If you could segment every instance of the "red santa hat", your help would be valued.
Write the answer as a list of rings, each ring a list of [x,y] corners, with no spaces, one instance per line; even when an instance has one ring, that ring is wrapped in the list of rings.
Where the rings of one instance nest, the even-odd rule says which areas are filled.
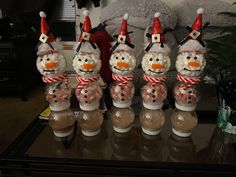
[[[82,42],[82,40],[87,41],[91,40],[90,39],[90,34],[91,36],[90,32],[92,28],[90,19],[89,15],[89,11],[88,10],[84,10],[83,12],[84,18],[84,22],[82,27],[81,32],[79,39],[79,42]]]
[[[188,40],[182,45],[180,46],[179,51],[179,52],[190,51],[194,51],[205,52],[205,48],[202,43],[203,43],[202,38],[202,26],[203,10],[204,12],[203,8],[199,8],[197,11],[197,16],[195,20],[190,29],[191,31],[188,36]]]
[[[57,52],[63,48],[63,47],[60,43],[58,38],[55,38],[53,34],[50,32],[49,27],[46,20],[46,13],[42,11],[39,14],[41,18],[40,28],[41,30],[41,35],[39,39],[42,43],[40,44],[38,48],[37,55],[43,55],[51,53],[59,53]]]
[[[150,40],[148,46],[145,50],[155,52],[169,53],[170,52],[170,48],[165,43],[165,39],[164,32],[162,28],[161,23],[159,18],[161,14],[158,12],[157,11],[154,15],[154,18],[152,28],[152,32],[150,36]]]
[[[152,43],[163,43],[165,42],[165,38],[163,32],[163,31],[160,20],[159,19],[159,18],[161,14],[158,12],[157,11],[154,15],[154,17],[152,29],[152,40],[151,38]]]
[[[112,51],[119,50],[124,50],[129,51],[133,49],[135,45],[131,44],[131,40],[129,36],[130,31],[129,33],[128,30],[128,25],[127,21],[129,17],[128,13],[125,13],[122,19],[122,21],[117,41],[113,43]]]
[[[44,43],[48,42],[52,42],[56,40],[52,33],[50,32],[49,27],[46,20],[46,13],[42,11],[39,14],[41,18],[41,21],[40,26],[41,32],[40,41]]]

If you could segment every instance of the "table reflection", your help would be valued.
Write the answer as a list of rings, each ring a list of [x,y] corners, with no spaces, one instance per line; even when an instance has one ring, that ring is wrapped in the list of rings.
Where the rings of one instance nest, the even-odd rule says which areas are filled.
[[[168,159],[169,161],[176,162],[194,162],[196,157],[195,146],[193,143],[192,137],[182,137],[176,136],[176,135],[172,133],[168,140],[168,146],[170,153]]]
[[[146,134],[142,132],[140,138],[140,156],[142,160],[147,161],[162,161],[162,154],[163,142],[161,137],[160,134],[152,136]]]
[[[114,130],[111,134],[110,140],[110,144],[112,148],[112,157],[110,158],[117,160],[135,160],[138,158],[139,144],[139,130],[135,127],[133,127],[130,132],[124,133],[119,133],[115,131]]]

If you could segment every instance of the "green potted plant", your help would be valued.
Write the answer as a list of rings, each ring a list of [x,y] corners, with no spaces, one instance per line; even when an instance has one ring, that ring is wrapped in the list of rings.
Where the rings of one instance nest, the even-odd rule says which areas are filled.
[[[206,71],[207,75],[211,76],[216,82],[218,93],[219,98],[218,121],[218,126],[224,131],[229,133],[236,134],[236,75],[236,26],[231,26],[227,27],[223,27],[222,31],[220,36],[213,39],[207,41],[207,50],[208,48],[206,59],[207,57],[207,67]],[[232,12],[222,12],[218,15],[226,15],[230,18],[236,18],[236,13]]]

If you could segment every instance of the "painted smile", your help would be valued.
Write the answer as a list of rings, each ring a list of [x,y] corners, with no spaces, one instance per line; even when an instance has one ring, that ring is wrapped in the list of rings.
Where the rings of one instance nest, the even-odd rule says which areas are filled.
[[[114,68],[120,71],[128,71],[128,69],[124,70],[120,69],[115,66],[114,67]]]
[[[196,70],[190,70],[186,68],[184,68],[184,70],[192,72],[190,71],[197,71],[195,72],[202,71],[200,69]]]
[[[81,72],[89,73],[93,72],[93,70],[91,71],[87,71],[80,69]]]
[[[47,72],[55,72],[55,70],[47,70],[45,69],[42,71]]]
[[[160,71],[156,72],[150,69],[149,70],[150,72],[157,73],[157,74],[164,73]]]

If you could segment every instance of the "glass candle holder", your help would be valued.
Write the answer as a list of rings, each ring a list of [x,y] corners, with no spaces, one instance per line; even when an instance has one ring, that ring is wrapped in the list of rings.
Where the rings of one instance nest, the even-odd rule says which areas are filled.
[[[142,126],[142,130],[145,134],[150,135],[156,135],[160,133],[162,127],[164,126],[165,122],[165,117],[164,112],[160,109],[156,110],[152,110],[144,108],[143,108],[140,113],[139,118],[140,122]]]
[[[125,133],[131,130],[133,121],[134,121],[135,115],[131,107],[125,108],[120,108],[112,107],[112,108],[109,113],[109,115],[112,121],[113,127],[114,130],[119,133]]]
[[[58,81],[60,82],[51,83],[53,84],[48,84],[45,91],[46,100],[48,101],[50,109],[53,111],[62,111],[68,109],[70,106],[71,90],[66,82],[62,81]]]
[[[104,117],[101,111],[102,110],[96,109],[98,110],[88,111],[80,111],[78,118],[78,122],[82,131],[83,135],[88,136],[94,136],[100,133],[101,127],[103,123]]]
[[[132,105],[132,99],[134,95],[135,90],[134,86],[132,82],[130,82],[126,84],[120,84],[122,83],[118,81],[114,81],[110,86],[110,94],[112,98],[113,102],[113,105],[118,108],[126,108]]]
[[[96,82],[90,82],[92,83],[88,83],[88,85],[84,87],[84,88],[80,90],[76,90],[76,95],[78,102],[79,100],[79,105],[81,109],[81,110],[88,111],[92,111],[98,109],[100,104],[100,100],[102,97],[102,90],[98,83]]]
[[[66,137],[72,134],[74,129],[75,117],[74,112],[72,110],[68,109],[60,111],[52,111],[50,115],[49,116],[49,124],[51,127],[53,131],[55,136],[58,137]]]
[[[188,111],[193,111],[196,109],[197,103],[200,99],[200,93],[198,89],[196,83],[195,85],[191,85],[187,83],[181,82],[179,82],[175,85],[174,90],[175,105],[179,110]]]
[[[143,101],[143,106],[148,109],[154,110],[159,109],[161,109],[163,105],[163,102],[167,96],[167,89],[164,83],[152,83],[148,82],[142,89],[141,93]]]
[[[192,131],[196,126],[198,122],[198,120],[196,112],[193,111],[189,112],[184,111],[176,109],[175,109],[171,116],[171,118],[172,130],[175,135],[182,137],[187,137],[191,136]]]

